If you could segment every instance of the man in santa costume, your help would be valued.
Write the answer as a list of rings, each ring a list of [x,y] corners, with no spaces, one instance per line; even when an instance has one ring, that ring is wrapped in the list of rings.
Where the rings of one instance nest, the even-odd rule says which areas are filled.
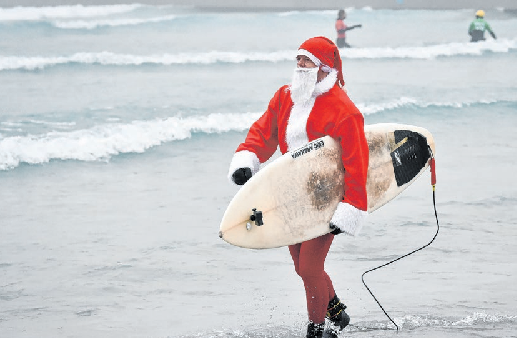
[[[346,306],[341,303],[334,290],[332,281],[324,270],[324,262],[335,235],[342,233],[356,235],[359,231],[362,221],[367,216],[367,204],[366,183],[369,151],[364,132],[364,118],[343,89],[344,83],[341,60],[338,48],[332,41],[324,37],[313,37],[302,43],[297,53],[297,63],[291,84],[283,86],[273,96],[266,111],[251,127],[244,142],[239,145],[230,165],[229,177],[236,185],[242,185],[258,171],[260,164],[268,160],[279,147],[282,154],[300,147],[313,140],[328,135],[340,142],[342,149],[342,160],[345,170],[344,180],[345,186],[344,195],[331,220],[330,227],[334,229],[331,233],[289,247],[297,274],[301,277],[305,286],[309,321],[307,332],[307,338],[327,336],[332,335],[332,331],[325,328],[325,318],[329,319],[334,330],[341,330],[348,325],[350,318],[345,312]]]

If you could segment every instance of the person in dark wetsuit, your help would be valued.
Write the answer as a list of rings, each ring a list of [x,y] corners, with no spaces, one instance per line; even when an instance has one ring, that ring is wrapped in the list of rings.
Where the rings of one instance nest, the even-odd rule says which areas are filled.
[[[338,17],[335,24],[335,28],[337,33],[337,37],[336,44],[339,48],[348,48],[352,47],[346,42],[346,36],[345,32],[353,29],[362,27],[362,25],[360,24],[348,27],[344,22],[345,17],[346,19],[346,14],[344,9],[340,9],[338,13]]]
[[[471,37],[471,42],[485,41],[484,32],[488,31],[492,37],[492,38],[497,39],[495,34],[492,30],[489,24],[484,20],[485,12],[482,10],[478,10],[476,13],[476,19],[470,24],[469,28],[468,33]]]

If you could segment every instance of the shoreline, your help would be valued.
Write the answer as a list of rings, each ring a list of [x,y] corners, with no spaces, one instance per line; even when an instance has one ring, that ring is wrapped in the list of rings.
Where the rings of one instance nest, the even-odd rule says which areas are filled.
[[[429,10],[462,9],[488,9],[503,8],[507,10],[517,10],[517,0],[494,0],[489,3],[482,0],[457,0],[453,2],[449,0],[433,0],[432,4],[427,0],[349,0],[345,2],[337,0],[322,0],[318,1],[300,0],[263,0],[259,1],[241,0],[0,0],[0,7],[45,7],[71,5],[97,6],[102,5],[132,4],[136,3],[147,5],[172,5],[183,6],[205,11],[273,11],[314,10],[332,10],[353,7],[357,8],[370,7],[374,9],[416,9]]]

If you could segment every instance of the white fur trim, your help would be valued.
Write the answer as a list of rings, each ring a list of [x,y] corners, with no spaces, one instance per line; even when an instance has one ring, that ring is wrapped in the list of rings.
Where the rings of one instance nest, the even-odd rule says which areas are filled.
[[[294,104],[291,110],[288,122],[286,129],[286,136],[287,150],[290,151],[298,148],[308,143],[308,137],[306,129],[307,121],[309,116],[311,112],[315,101],[315,97],[313,95],[306,103]]]
[[[315,55],[308,51],[303,49],[299,49],[297,53],[297,55],[303,55],[309,58],[317,67],[321,67],[321,70],[328,73],[335,69],[327,65],[322,63]]]
[[[356,236],[360,231],[362,227],[363,222],[368,214],[367,212],[362,210],[358,209],[350,204],[341,202],[338,206],[331,220],[331,223],[338,227],[340,230],[349,235]]]
[[[318,96],[329,91],[335,84],[337,80],[337,74],[338,74],[337,70],[331,68],[329,72],[326,77],[316,84],[315,90],[313,94],[314,96]]]
[[[330,70],[334,69],[326,65],[323,65],[320,67],[322,71],[328,73],[332,71]]]
[[[237,169],[241,168],[245,168],[247,167],[251,169],[252,175],[255,175],[259,171],[260,167],[260,161],[255,153],[250,151],[244,150],[235,153],[230,164],[228,175],[228,179],[235,184],[232,179],[232,175]]]
[[[299,49],[297,53],[297,55],[302,55],[307,57],[318,67],[322,65],[321,61],[314,55],[310,52],[304,49]]]

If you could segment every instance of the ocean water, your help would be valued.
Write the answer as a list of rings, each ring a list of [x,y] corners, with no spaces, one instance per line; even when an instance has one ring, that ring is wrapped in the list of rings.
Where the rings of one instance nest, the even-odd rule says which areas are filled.
[[[226,174],[233,152],[278,87],[290,81],[298,46],[307,38],[321,34],[334,39],[335,11],[232,13],[199,12],[187,7],[132,5],[0,8],[0,337],[117,337],[303,337],[307,318],[303,285],[294,271],[288,249],[248,250],[231,246],[218,238],[219,220],[237,188],[229,184]],[[353,322],[339,337],[449,337],[460,338],[517,337],[517,217],[514,211],[517,200],[517,132],[517,17],[503,9],[487,10],[487,18],[499,39],[476,44],[468,43],[467,29],[475,10],[424,11],[348,9],[348,24],[362,23],[363,27],[347,33],[352,49],[341,50],[348,93],[365,116],[366,124],[393,122],[417,125],[429,129],[435,137],[437,170],[436,203],[440,225],[439,235],[431,246],[392,265],[365,275],[365,281],[400,328],[397,332],[363,285],[361,273],[428,243],[436,231],[429,172],[424,175],[395,200],[369,216],[360,237],[337,236],[325,264],[341,299],[346,303]]]

